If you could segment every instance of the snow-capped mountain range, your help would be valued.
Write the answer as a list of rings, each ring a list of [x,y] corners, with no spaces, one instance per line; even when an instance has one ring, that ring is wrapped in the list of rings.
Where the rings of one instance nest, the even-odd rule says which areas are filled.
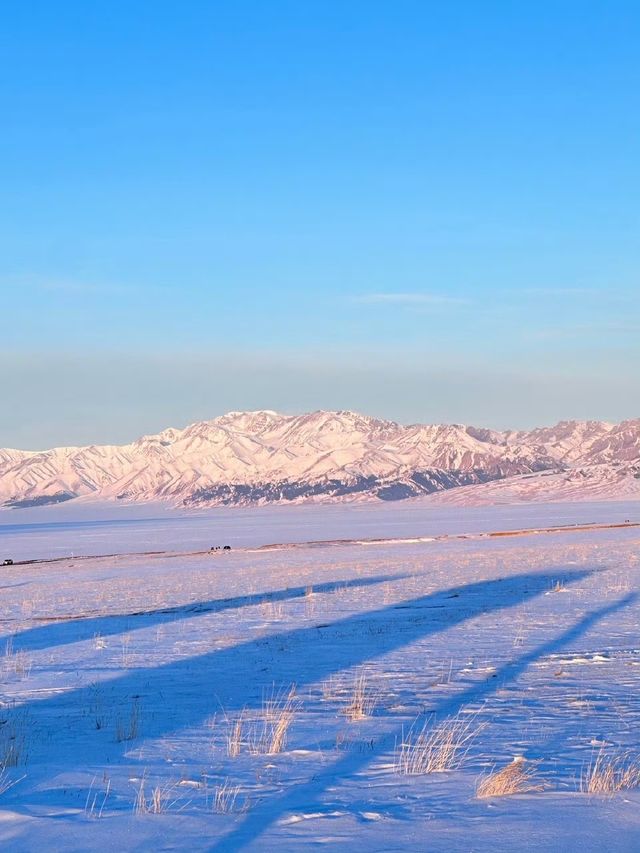
[[[460,425],[404,425],[347,411],[322,411],[294,416],[268,411],[231,413],[181,429],[170,428],[122,446],[59,447],[41,452],[0,449],[0,506],[31,506],[80,498],[92,498],[132,501],[164,500],[186,506],[263,503],[277,501],[371,498],[394,500],[462,487],[467,498],[488,488],[479,484],[492,482],[525,483],[517,495],[535,497],[541,482],[548,500],[570,483],[573,494],[588,496],[594,488],[599,497],[640,496],[640,419],[616,423],[571,421],[529,431],[497,431]]]

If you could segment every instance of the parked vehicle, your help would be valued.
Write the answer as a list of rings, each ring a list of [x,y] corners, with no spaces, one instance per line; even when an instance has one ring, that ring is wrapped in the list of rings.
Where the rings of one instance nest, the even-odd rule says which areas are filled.
[[[14,564],[14,563],[13,559],[9,558],[5,559],[4,559],[2,563],[2,566],[10,566]]]

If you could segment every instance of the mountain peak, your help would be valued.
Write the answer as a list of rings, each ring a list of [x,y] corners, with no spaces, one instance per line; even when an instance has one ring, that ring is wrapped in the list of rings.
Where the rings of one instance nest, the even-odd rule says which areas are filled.
[[[457,424],[414,424],[407,426],[348,410],[322,411],[286,416],[270,409],[231,412],[207,421],[196,422],[183,429],[169,428],[121,447],[99,446],[54,449],[40,452],[0,450],[0,504],[15,506],[25,502],[51,502],[78,497],[143,501],[161,499],[184,504],[249,503],[266,501],[366,497],[394,499],[465,485],[543,471],[558,472],[604,465],[617,473],[606,481],[612,483],[623,470],[635,481],[640,481],[640,420],[629,420],[617,425],[594,421],[570,421],[528,431],[498,431]]]

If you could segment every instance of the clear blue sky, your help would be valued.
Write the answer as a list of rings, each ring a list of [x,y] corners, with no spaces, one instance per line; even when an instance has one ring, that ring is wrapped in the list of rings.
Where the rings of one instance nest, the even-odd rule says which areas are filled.
[[[352,408],[405,421],[453,421],[495,426],[527,426],[572,417],[616,420],[639,415],[640,319],[640,3],[558,0],[527,3],[329,0],[182,2],[25,2],[5,3],[0,38],[0,283],[2,315],[0,446],[39,447],[62,443],[113,442],[239,408],[274,408],[291,412],[319,408]]]

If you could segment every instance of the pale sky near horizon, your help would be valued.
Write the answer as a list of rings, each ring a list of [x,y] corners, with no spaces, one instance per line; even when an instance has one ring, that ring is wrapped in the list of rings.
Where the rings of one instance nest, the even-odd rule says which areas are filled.
[[[0,37],[0,184],[0,290],[2,309],[0,446],[38,448],[61,444],[116,443],[234,409],[268,408],[291,412],[345,407],[402,421],[451,421],[498,427],[527,427],[571,418],[617,420],[639,416],[640,369],[640,4],[634,1],[453,2],[356,0],[172,2],[162,0],[92,4],[64,0],[5,6]]]

